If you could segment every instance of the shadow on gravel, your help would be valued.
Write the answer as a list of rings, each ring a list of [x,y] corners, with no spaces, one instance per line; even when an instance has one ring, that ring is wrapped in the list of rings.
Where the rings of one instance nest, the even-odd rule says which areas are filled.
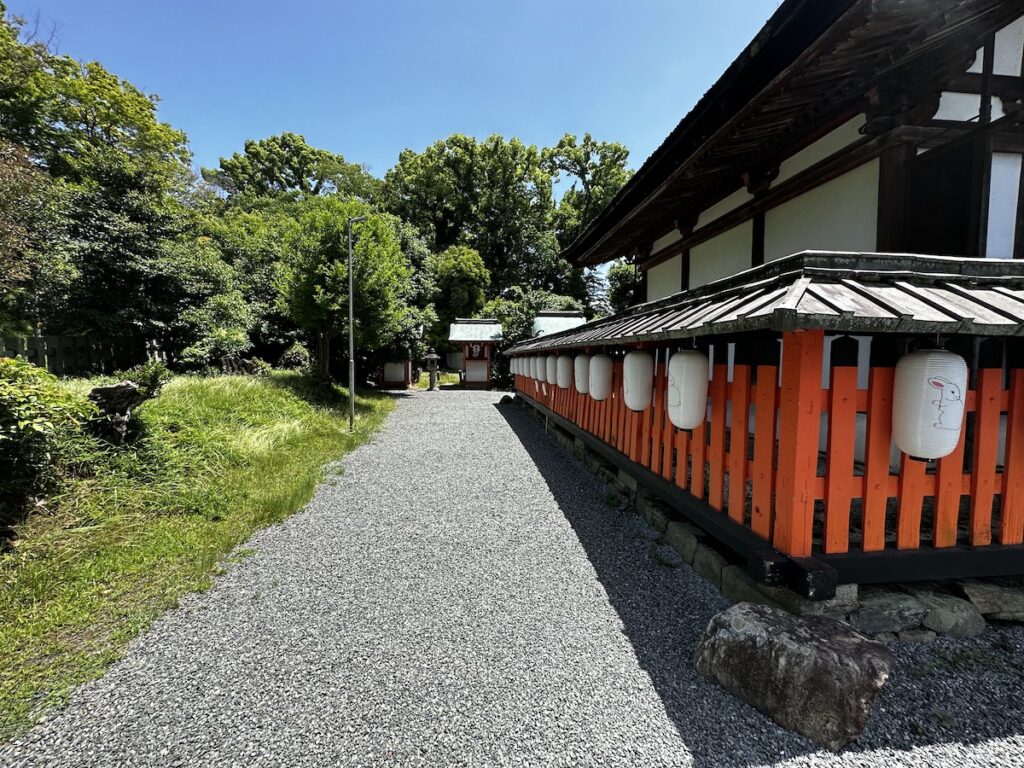
[[[810,741],[786,731],[698,674],[693,667],[693,651],[709,619],[729,604],[719,592],[685,565],[675,570],[658,560],[656,534],[638,515],[609,507],[601,482],[577,459],[561,450],[527,411],[510,403],[495,405],[533,460],[585,550],[635,652],[698,767],[769,765],[803,755],[808,765],[840,758],[825,751]],[[908,750],[914,747],[941,744],[970,744],[1024,733],[1024,628],[991,630],[976,640],[943,639],[927,646],[894,645],[898,660],[897,672],[876,700],[869,725],[857,743],[843,751],[847,761],[858,765],[891,764],[884,756],[856,755],[878,749]]]

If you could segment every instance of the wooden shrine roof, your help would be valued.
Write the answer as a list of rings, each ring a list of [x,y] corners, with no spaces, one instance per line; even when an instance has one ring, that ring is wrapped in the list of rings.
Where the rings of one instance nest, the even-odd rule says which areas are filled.
[[[803,252],[754,268],[692,290],[685,291],[564,332],[532,339],[514,346],[505,354],[518,355],[560,349],[617,346],[750,332],[821,328],[831,332],[867,334],[878,333],[1002,336],[1024,336],[1024,261],[888,254]]]
[[[1022,12],[1017,0],[785,0],[761,31],[582,234],[562,252],[575,265],[595,265],[628,254],[647,255],[645,249],[676,226],[686,229],[700,212],[748,182],[753,185],[778,162],[856,114],[868,110],[870,98],[898,87],[918,93],[938,92],[946,80],[967,70],[984,35],[999,29]]]
[[[497,320],[492,318],[480,319],[456,318],[455,322],[450,325],[449,341],[458,343],[465,342],[496,342],[501,340],[503,336],[502,324]]]

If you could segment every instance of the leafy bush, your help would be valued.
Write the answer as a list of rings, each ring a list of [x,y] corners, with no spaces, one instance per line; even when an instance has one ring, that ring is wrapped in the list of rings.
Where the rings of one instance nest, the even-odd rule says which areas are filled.
[[[272,372],[273,368],[269,363],[262,359],[257,357],[255,357],[248,360],[247,363],[250,371],[250,375],[257,376],[267,376]]]
[[[57,458],[62,442],[79,430],[81,423],[90,417],[93,411],[91,404],[61,387],[54,376],[22,359],[0,359],[0,519],[6,524],[14,518],[30,495],[44,491],[57,476]]]
[[[146,400],[156,397],[164,385],[171,380],[173,374],[163,362],[157,361],[148,361],[128,369],[116,372],[113,376],[119,380],[129,380],[139,386],[140,393]]]
[[[303,344],[299,342],[295,342],[283,352],[278,361],[278,367],[283,369],[304,371],[309,369],[311,361],[310,353],[307,347]]]

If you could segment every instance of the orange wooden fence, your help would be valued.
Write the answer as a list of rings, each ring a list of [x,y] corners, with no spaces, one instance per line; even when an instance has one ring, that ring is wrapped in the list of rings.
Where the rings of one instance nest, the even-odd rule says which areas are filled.
[[[891,466],[893,367],[872,367],[867,389],[858,389],[856,367],[832,367],[829,388],[822,388],[823,332],[784,333],[781,369],[773,365],[734,365],[731,382],[726,364],[713,365],[706,422],[692,431],[677,430],[669,421],[665,404],[667,349],[656,350],[655,396],[649,409],[637,413],[626,408],[622,396],[622,358],[614,363],[612,395],[602,403],[578,392],[516,376],[516,389],[668,480],[794,557],[842,553],[858,548],[865,552],[973,545],[1024,543],[1024,369],[1012,369],[1006,386],[1001,368],[983,368],[976,372],[976,387],[966,394],[966,424],[957,450],[936,462],[922,462],[901,454],[897,472]],[[855,461],[858,413],[866,424],[863,462]],[[1006,424],[1003,463],[998,465],[1002,422]],[[819,442],[823,416],[828,429],[824,445]]]

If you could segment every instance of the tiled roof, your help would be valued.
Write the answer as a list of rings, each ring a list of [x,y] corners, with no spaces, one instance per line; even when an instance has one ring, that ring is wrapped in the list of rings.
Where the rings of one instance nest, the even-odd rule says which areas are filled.
[[[494,318],[480,319],[456,318],[455,322],[450,325],[449,341],[456,342],[500,341],[502,337],[502,325]]]
[[[543,311],[538,313],[534,321],[533,328],[534,336],[539,336],[557,333],[578,327],[586,322],[583,312],[573,311]]]
[[[625,312],[566,331],[521,343],[507,352],[514,355],[541,350],[616,345],[758,331],[786,331],[801,328],[822,328],[830,332],[1011,336],[1024,336],[1024,263],[1006,260],[886,254],[804,252],[757,267],[695,289],[631,308]]]

